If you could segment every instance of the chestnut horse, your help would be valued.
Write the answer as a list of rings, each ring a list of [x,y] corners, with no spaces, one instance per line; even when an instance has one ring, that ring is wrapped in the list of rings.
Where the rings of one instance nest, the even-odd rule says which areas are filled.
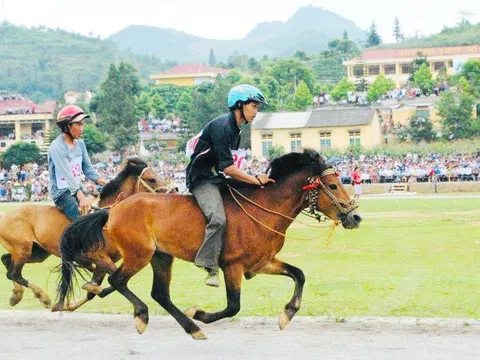
[[[52,254],[60,257],[59,248],[59,243],[62,232],[71,222],[57,207],[49,205],[25,205],[6,213],[0,220],[0,244],[9,252],[1,256],[1,260],[7,269],[7,278],[14,281],[14,286],[9,305],[14,306],[20,302],[23,296],[24,287],[30,288],[45,307],[49,308],[51,304],[49,297],[40,287],[23,278],[22,269],[26,263],[41,263]],[[136,157],[128,158],[126,165],[118,175],[103,188],[100,194],[98,206],[105,207],[114,203],[119,195],[123,198],[127,197],[137,192],[158,191],[166,191],[166,185],[144,161]]]
[[[129,279],[150,263],[153,269],[153,286],[150,295],[176,319],[183,329],[195,339],[206,339],[205,335],[191,318],[208,323],[239,313],[242,276],[249,279],[258,274],[284,275],[293,279],[295,286],[293,296],[279,316],[279,325],[282,329],[288,324],[300,307],[305,278],[301,270],[276,258],[284,243],[286,230],[298,214],[308,207],[340,222],[347,229],[357,228],[361,220],[355,201],[349,198],[332,167],[315,151],[307,149],[300,153],[291,153],[272,160],[270,176],[277,182],[264,188],[243,184],[237,190],[252,202],[243,199],[230,187],[231,192],[224,195],[224,201],[227,218],[227,230],[220,262],[226,286],[227,308],[217,312],[207,312],[195,307],[183,313],[171,302],[169,290],[172,272],[172,262],[175,257],[192,262],[203,240],[206,223],[205,218],[192,196],[178,195],[136,194],[109,210],[103,210],[85,217],[66,229],[61,241],[62,266],[61,277],[58,287],[59,301],[51,311],[62,309],[66,298],[72,294],[75,262],[88,260],[103,268],[110,274],[108,280],[111,286],[106,289],[99,288],[97,293],[101,298],[116,289],[133,304],[137,330],[141,334],[148,324],[148,308],[127,286]],[[123,263],[117,268],[115,262],[123,257]]]

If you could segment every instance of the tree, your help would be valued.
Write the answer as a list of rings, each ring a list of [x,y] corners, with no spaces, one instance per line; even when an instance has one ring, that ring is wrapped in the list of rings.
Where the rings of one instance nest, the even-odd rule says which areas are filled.
[[[436,140],[436,134],[433,129],[433,125],[429,118],[425,118],[416,116],[409,119],[408,126],[406,130],[408,136],[413,142],[418,143],[421,141],[425,141],[430,142]]]
[[[366,79],[362,77],[358,83],[356,85],[356,90],[360,92],[363,92],[368,90],[369,86],[369,84],[367,80]]]
[[[437,103],[438,113],[441,117],[442,131],[444,137],[450,140],[457,139],[468,138],[479,134],[480,130],[478,120],[473,118],[472,111],[475,100],[472,96],[464,92],[457,93],[451,92],[442,93],[441,99]]]
[[[460,75],[467,80],[469,87],[468,92],[475,97],[480,97],[480,60],[474,59],[475,60],[470,60],[465,63],[462,67]]]
[[[376,78],[370,87],[367,93],[367,100],[370,102],[374,102],[378,100],[386,93],[391,90],[395,89],[396,86],[394,81],[392,79],[386,78],[384,74],[379,74]]]
[[[365,46],[368,47],[376,46],[377,45],[381,44],[382,40],[377,31],[376,25],[374,21],[372,21],[372,24],[368,32],[367,33],[367,41]]]
[[[428,66],[429,68],[429,63],[426,56],[421,52],[417,52],[417,58],[413,60],[410,77],[409,76],[409,81],[413,82],[414,80],[415,73],[424,65]]]
[[[310,60],[309,59],[307,53],[304,51],[297,50],[294,55],[294,57],[302,61]]]
[[[136,128],[137,119],[136,116],[136,106],[135,96],[139,93],[140,89],[139,80],[134,67],[127,63],[121,62],[118,68],[113,64],[111,64],[106,80],[101,84],[97,102],[97,110],[100,118],[99,127],[104,131],[108,133],[113,134],[120,125],[128,129],[132,129]]]
[[[425,64],[424,64],[414,73],[413,82],[413,83],[419,87],[424,95],[428,95],[432,93],[433,86],[434,86],[433,82],[432,73],[429,67]]]
[[[209,58],[208,59],[208,63],[210,66],[214,66],[216,63],[216,58],[212,47],[210,50]]]
[[[102,152],[106,150],[106,143],[105,136],[99,131],[95,125],[91,124],[85,124],[84,132],[82,137],[85,143],[88,153],[91,155]]]
[[[351,82],[345,77],[340,80],[340,82],[331,90],[330,95],[334,101],[338,101],[349,98],[348,97],[348,92],[356,90],[355,89],[355,84]]]
[[[312,103],[312,95],[305,82],[302,80],[299,84],[296,93],[295,91],[294,100],[295,108],[299,110],[304,110],[306,106],[313,104]]]
[[[132,129],[129,129],[122,125],[117,127],[114,133],[112,146],[113,150],[120,153],[123,159],[124,154],[128,147],[136,144],[138,140],[138,131],[132,131]]]
[[[344,40],[348,40],[348,33],[346,29],[344,29],[342,36],[342,37]]]
[[[393,36],[397,42],[402,41],[404,40],[404,36],[401,31],[398,17],[395,17],[394,25],[393,30]]]
[[[34,162],[38,164],[42,164],[45,162],[46,158],[40,154],[40,150],[37,145],[32,143],[19,142],[10,146],[6,151],[3,156],[3,161],[2,168],[8,169],[14,164],[21,166],[31,162]]]

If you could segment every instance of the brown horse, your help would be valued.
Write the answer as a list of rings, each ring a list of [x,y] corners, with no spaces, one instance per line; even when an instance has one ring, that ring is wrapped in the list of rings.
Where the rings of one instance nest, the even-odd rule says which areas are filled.
[[[1,260],[7,269],[7,278],[14,281],[14,286],[9,305],[14,306],[20,302],[23,296],[24,287],[30,288],[45,307],[49,308],[51,304],[49,297],[40,287],[23,278],[22,269],[26,263],[37,263],[42,262],[52,254],[60,257],[59,248],[59,243],[62,232],[71,222],[57,207],[49,205],[25,205],[3,215],[0,221],[0,244],[9,252],[1,256]],[[99,198],[99,207],[106,207],[117,201],[119,196],[125,198],[137,192],[158,191],[166,191],[166,184],[157,175],[143,160],[135,157],[128,159],[126,165],[118,175],[102,189]]]
[[[206,224],[205,218],[192,196],[172,195],[137,194],[125,200],[110,210],[105,210],[86,216],[66,229],[61,241],[62,273],[58,289],[59,301],[51,311],[63,309],[65,298],[71,294],[74,272],[74,261],[88,259],[111,274],[108,279],[111,287],[97,291],[101,298],[116,289],[133,304],[137,330],[142,333],[148,323],[148,308],[127,286],[128,280],[150,262],[153,269],[152,297],[176,319],[186,332],[196,339],[204,339],[205,335],[189,316],[206,323],[233,316],[240,310],[240,298],[242,275],[248,280],[257,274],[271,274],[288,276],[294,280],[295,288],[293,296],[279,316],[279,324],[282,329],[288,324],[300,307],[305,278],[301,270],[276,258],[285,241],[285,232],[296,216],[304,209],[308,207],[342,223],[346,229],[357,228],[361,220],[355,201],[350,200],[335,172],[315,151],[306,149],[303,153],[290,153],[272,161],[270,177],[277,181],[263,188],[243,184],[238,190],[252,202],[244,200],[231,188],[224,198],[227,220],[226,236],[220,262],[224,275],[227,297],[227,307],[222,311],[210,313],[197,308],[192,308],[183,313],[171,301],[169,291],[174,256],[193,263],[196,254],[202,243]],[[117,269],[115,262],[123,257],[123,262]]]

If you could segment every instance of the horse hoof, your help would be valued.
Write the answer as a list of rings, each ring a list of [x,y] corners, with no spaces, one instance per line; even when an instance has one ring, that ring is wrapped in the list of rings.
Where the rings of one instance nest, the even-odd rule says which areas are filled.
[[[50,299],[45,299],[47,300],[43,300],[42,302],[44,306],[46,309],[50,309],[52,305]]]
[[[91,283],[87,283],[82,286],[82,289],[87,291],[87,292],[95,294],[95,295],[99,295],[100,293],[103,289],[101,286],[92,284]]]
[[[63,305],[58,303],[56,304],[51,308],[51,312],[58,312],[63,310]]]
[[[143,334],[146,329],[147,325],[139,316],[135,317],[136,327],[137,331],[139,334]]]
[[[193,306],[184,311],[184,313],[187,317],[192,318],[193,318],[198,310],[200,310],[200,308],[196,306]]]
[[[11,297],[9,302],[12,307],[16,305],[20,302],[22,298],[20,297]]]
[[[192,338],[196,340],[206,340],[207,338],[207,336],[203,333],[204,332],[200,330],[198,331],[197,331],[191,334]]]
[[[283,330],[284,330],[286,326],[290,323],[290,319],[285,311],[284,311],[278,315],[278,324],[280,329]]]

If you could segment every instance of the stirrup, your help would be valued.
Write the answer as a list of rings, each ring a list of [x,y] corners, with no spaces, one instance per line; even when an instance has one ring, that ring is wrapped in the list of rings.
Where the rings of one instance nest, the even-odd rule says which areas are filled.
[[[218,287],[220,286],[219,275],[219,270],[217,269],[207,269],[208,274],[206,279],[205,280],[205,285],[211,286],[214,287]]]

